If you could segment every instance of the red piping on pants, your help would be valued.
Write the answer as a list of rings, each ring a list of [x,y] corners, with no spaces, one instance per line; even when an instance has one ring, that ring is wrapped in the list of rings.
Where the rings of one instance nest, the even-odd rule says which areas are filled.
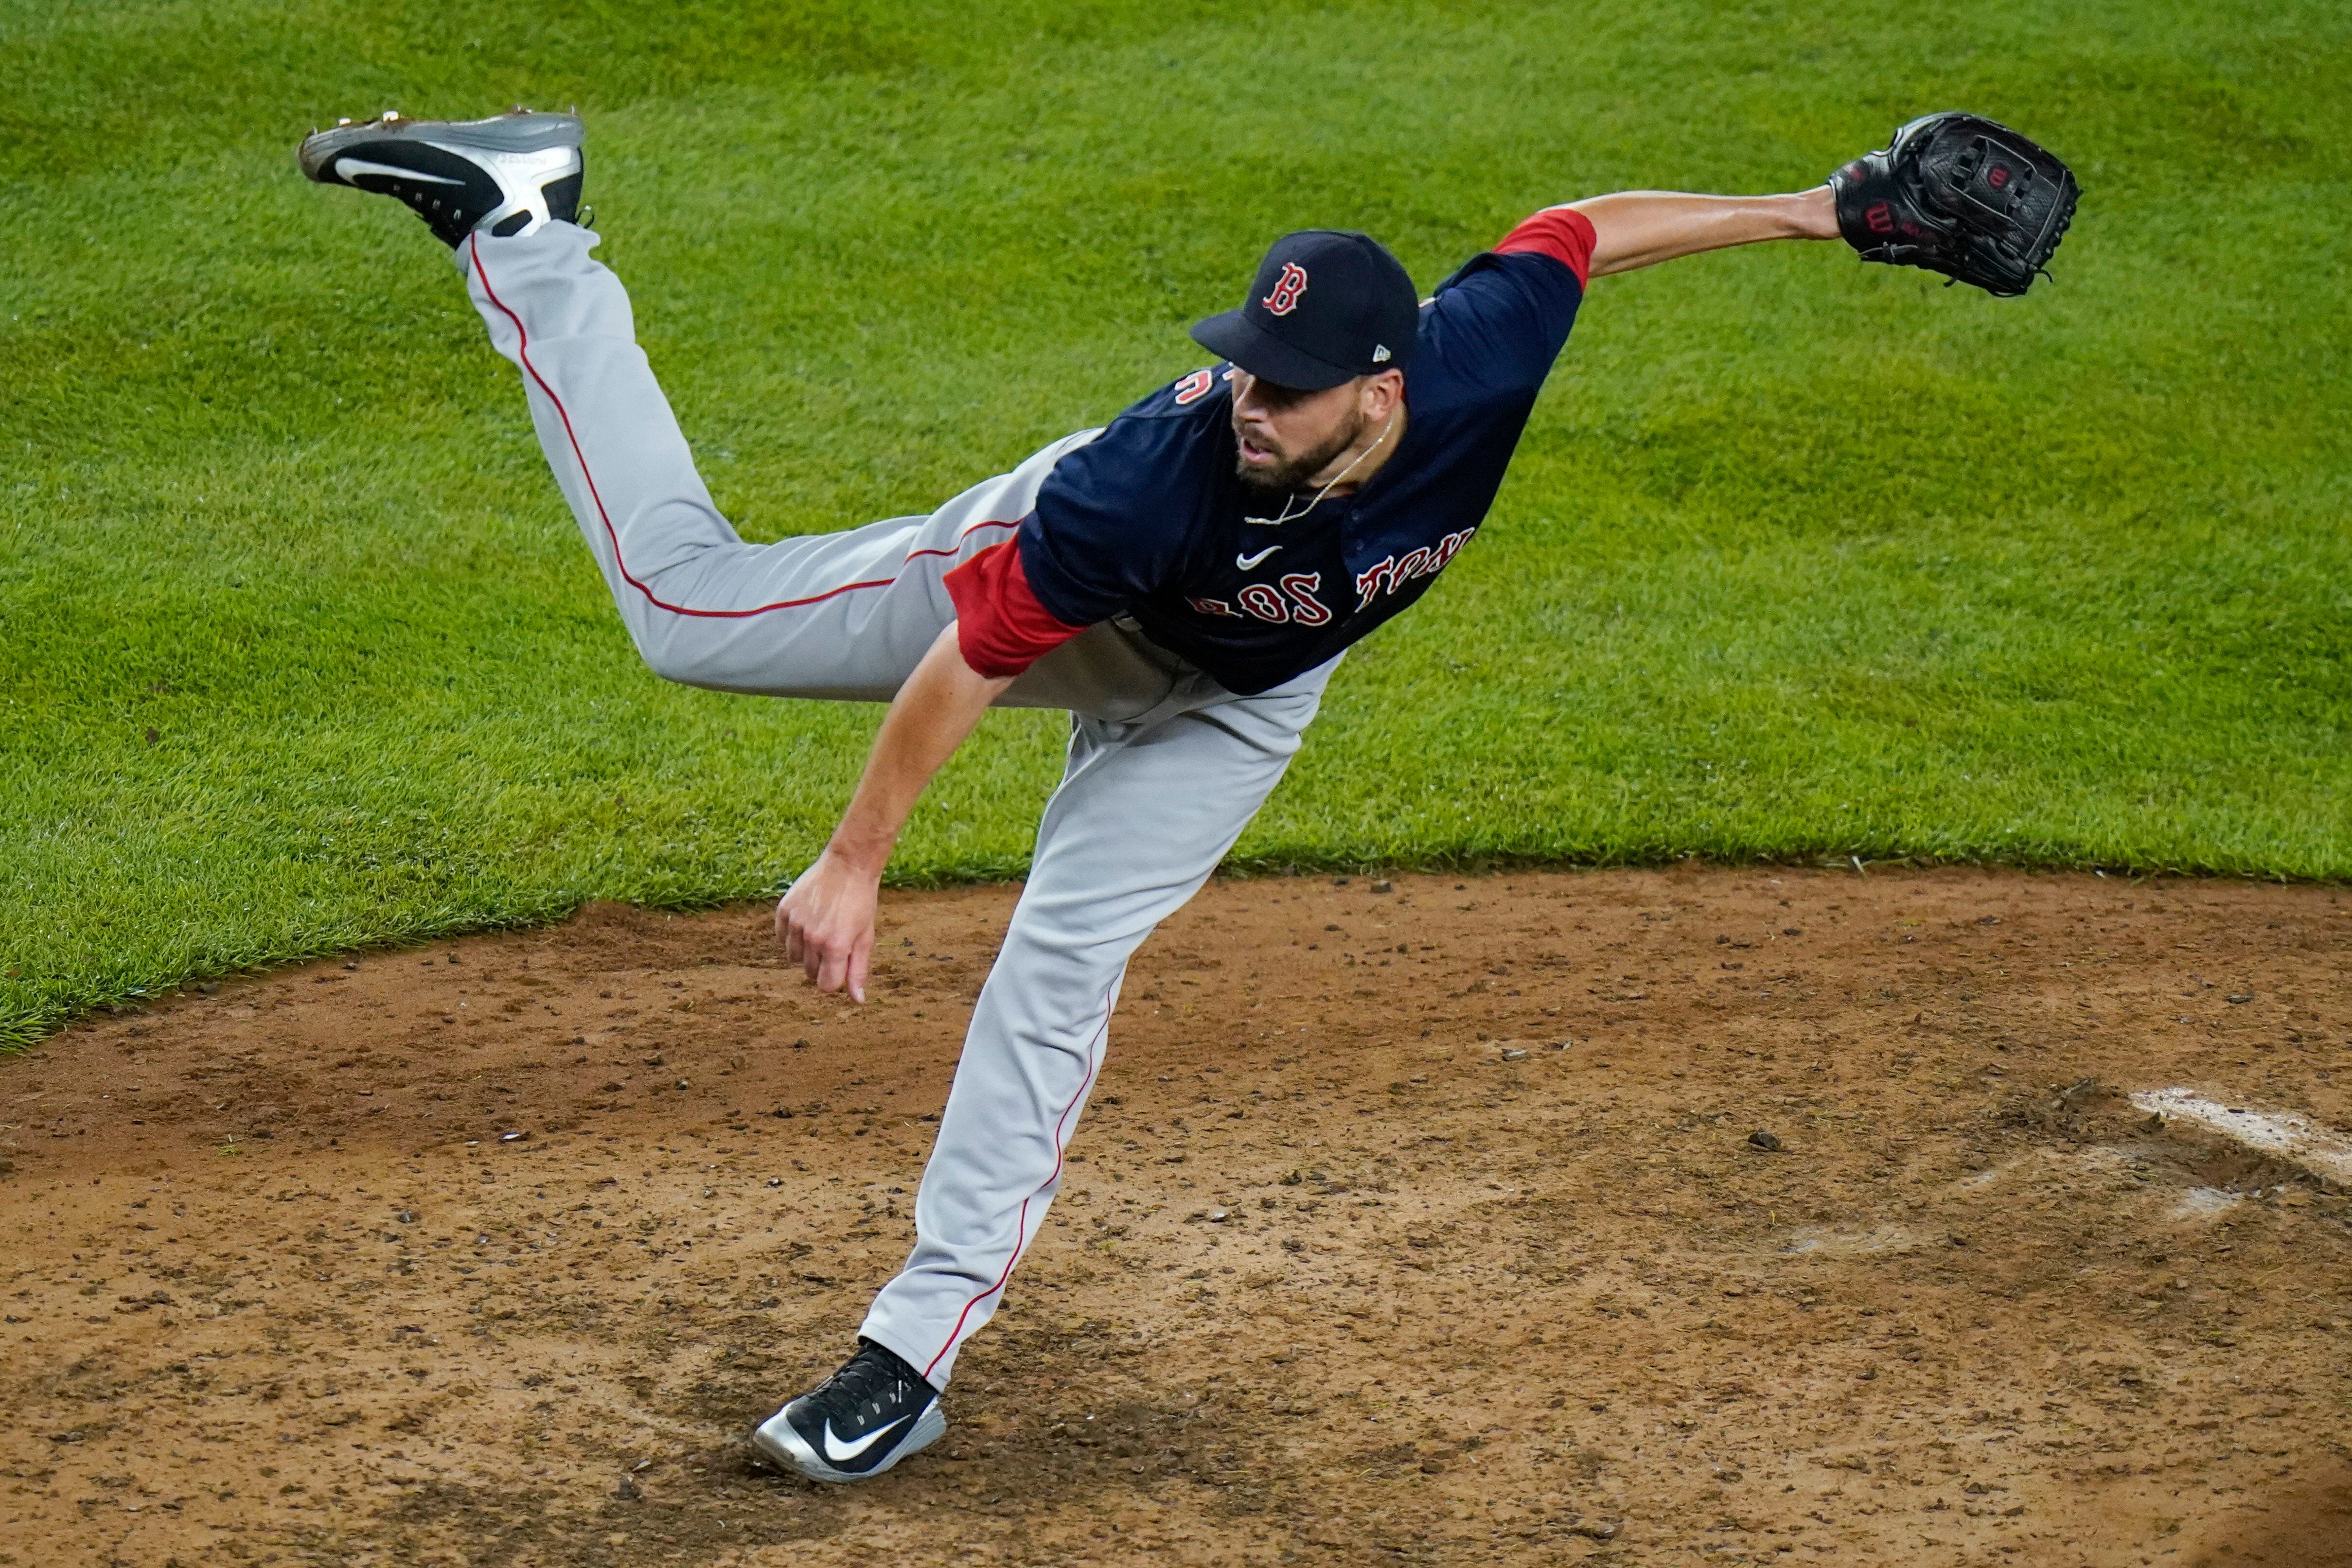
[[[680,615],[709,618],[743,618],[782,609],[813,604],[853,590],[889,586],[897,580],[895,577],[845,584],[812,596],[743,609],[700,609],[670,603],[658,598],[646,584],[630,573],[623,559],[618,538],[562,401],[531,364],[528,353],[528,335],[519,317],[498,298],[479,261],[478,234],[467,235],[474,269],[492,304],[514,324],[519,339],[518,356],[523,368],[555,407],[613,549],[615,567],[621,577],[649,603],[661,610]],[[912,551],[905,559],[908,562],[923,556],[951,556],[961,552],[958,549],[924,549]],[[972,525],[959,539],[984,528],[1018,528],[1019,521],[985,521]]]
[[[995,1282],[968,1301],[940,1351],[925,1366],[922,1374],[927,1382],[939,1363],[954,1348],[969,1313],[978,1304],[1003,1289],[1024,1249],[1026,1210],[1032,1199],[1024,1198],[1016,1223],[1015,1239],[1010,1257]],[[1077,1092],[1071,1098],[1057,1121],[1054,1135],[1056,1151],[1055,1165],[1047,1185],[1056,1182],[1064,1166],[1062,1132],[1070,1115],[1089,1087],[1098,1065],[1097,1050],[1108,1031],[1108,1016],[1089,1049],[1087,1071]]]

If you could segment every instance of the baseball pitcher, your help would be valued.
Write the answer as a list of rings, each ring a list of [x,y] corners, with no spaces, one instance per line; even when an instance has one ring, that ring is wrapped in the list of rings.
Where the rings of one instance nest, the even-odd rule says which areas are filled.
[[[1625,192],[1540,209],[1421,298],[1402,265],[1367,235],[1318,229],[1282,236],[1266,254],[1240,305],[1192,329],[1215,361],[1152,391],[1102,428],[1074,433],[926,514],[761,546],[743,542],[715,507],[635,334],[628,297],[581,222],[584,128],[575,116],[520,111],[478,121],[348,121],[301,144],[304,174],[406,202],[447,246],[497,350],[518,367],[545,455],[644,661],[662,677],[735,693],[889,703],[867,766],[835,835],[778,905],[777,936],[816,988],[865,999],[881,873],[925,785],[993,705],[1062,707],[1073,716],[1066,769],[1040,821],[1031,873],[977,1006],[917,1201],[914,1250],[871,1305],[848,1363],[758,1427],[751,1440],[772,1460],[827,1482],[872,1478],[937,1439],[959,1347],[987,1322],[1058,1190],[1065,1153],[1098,1071],[1125,965],[1147,934],[1200,888],[1282,776],[1347,648],[1417,601],[1476,534],[1593,277],[1764,240],[1843,238],[1866,259],[1925,267],[2000,295],[2022,294],[2059,245],[2077,197],[2067,166],[2017,131],[1968,114],[1927,116],[1810,191],[1757,197]]]

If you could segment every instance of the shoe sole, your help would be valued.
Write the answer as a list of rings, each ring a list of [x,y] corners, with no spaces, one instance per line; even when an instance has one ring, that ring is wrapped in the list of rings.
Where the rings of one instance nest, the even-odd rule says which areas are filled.
[[[415,141],[455,151],[519,153],[567,146],[577,148],[584,142],[584,125],[578,116],[567,113],[520,112],[468,121],[416,120],[404,119],[365,120],[313,133],[300,144],[297,159],[302,173],[315,183],[336,183],[327,176],[335,158],[361,146],[390,141]]]
[[[756,1428],[750,1438],[752,1448],[768,1460],[793,1469],[812,1479],[833,1483],[850,1483],[867,1480],[883,1474],[905,1458],[929,1446],[945,1433],[947,1424],[940,1402],[935,1399],[919,1416],[905,1438],[894,1448],[887,1458],[870,1470],[853,1472],[838,1470],[824,1460],[778,1413]]]

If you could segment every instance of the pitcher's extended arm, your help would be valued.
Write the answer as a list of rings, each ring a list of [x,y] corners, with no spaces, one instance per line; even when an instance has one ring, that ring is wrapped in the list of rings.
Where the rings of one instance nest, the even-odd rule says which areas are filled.
[[[846,990],[862,1004],[874,946],[879,880],[903,825],[930,779],[971,733],[989,706],[1013,682],[982,676],[968,666],[959,644],[957,623],[950,622],[907,680],[888,709],[851,803],[823,854],[781,900],[774,921],[788,960],[800,961],[820,991]]]
[[[1592,225],[1596,241],[1591,260],[1591,277],[1623,272],[1706,251],[1774,239],[1835,239],[1840,234],[1832,190],[1826,184],[1805,192],[1763,196],[1726,196],[1660,192],[1621,192],[1567,204]]]
[[[1776,238],[1844,238],[1864,261],[1917,267],[2006,298],[2024,294],[2047,266],[2071,225],[2081,190],[2065,161],[2011,127],[1969,112],[1941,111],[1899,125],[1887,146],[1845,162],[1822,187],[1778,196],[1728,197],[1642,192],[1607,195],[1569,204],[1592,225],[1597,238],[1589,276],[1628,270],[1706,250]]]

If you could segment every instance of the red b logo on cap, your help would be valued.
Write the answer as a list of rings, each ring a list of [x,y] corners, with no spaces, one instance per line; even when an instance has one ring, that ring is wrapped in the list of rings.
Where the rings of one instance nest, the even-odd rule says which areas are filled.
[[[1270,313],[1278,317],[1286,315],[1295,309],[1308,283],[1308,275],[1304,267],[1294,262],[1286,262],[1271,293],[1261,302]]]

